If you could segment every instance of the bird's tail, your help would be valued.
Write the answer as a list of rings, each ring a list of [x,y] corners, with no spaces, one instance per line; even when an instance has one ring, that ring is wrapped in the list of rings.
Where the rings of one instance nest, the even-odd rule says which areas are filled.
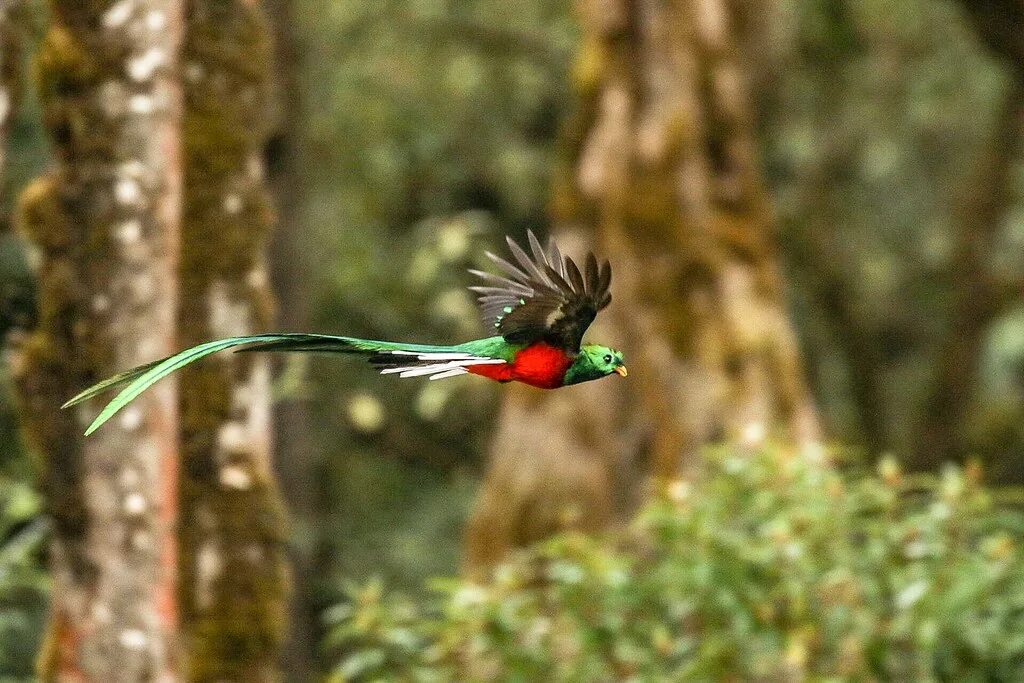
[[[91,399],[108,390],[123,387],[119,393],[107,404],[86,430],[86,436],[92,433],[149,387],[179,369],[217,352],[232,349],[237,352],[309,352],[355,354],[363,355],[384,374],[398,373],[400,377],[425,376],[436,379],[465,373],[468,366],[504,362],[504,360],[474,355],[457,346],[439,346],[377,341],[342,336],[295,333],[280,333],[229,338],[200,344],[170,356],[115,375],[88,388],[67,401],[61,408],[67,408]]]

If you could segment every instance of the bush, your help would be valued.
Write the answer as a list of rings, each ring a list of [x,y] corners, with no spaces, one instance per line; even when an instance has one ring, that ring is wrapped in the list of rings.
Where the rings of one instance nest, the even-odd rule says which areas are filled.
[[[336,680],[588,680],[748,679],[1024,680],[1024,565],[1021,561],[1022,515],[996,507],[976,468],[948,469],[939,478],[908,478],[889,460],[876,473],[842,474],[814,459],[777,448],[754,453],[723,450],[710,453],[699,481],[670,483],[623,534],[596,539],[573,533],[554,538],[499,567],[490,586],[452,580],[438,585],[434,596],[421,604],[383,591],[378,581],[353,592],[351,601],[330,610],[327,646],[337,653]]]
[[[0,474],[0,681],[34,680],[35,656],[43,630],[49,589],[49,581],[43,565],[44,548],[49,528],[41,512],[41,501],[30,485]]]

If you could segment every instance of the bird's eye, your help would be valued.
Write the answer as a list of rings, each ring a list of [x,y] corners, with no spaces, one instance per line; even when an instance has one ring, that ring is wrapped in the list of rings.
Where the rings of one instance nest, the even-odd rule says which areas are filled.
[[[612,361],[612,357],[610,354],[606,354],[603,359],[605,364],[610,364]]]

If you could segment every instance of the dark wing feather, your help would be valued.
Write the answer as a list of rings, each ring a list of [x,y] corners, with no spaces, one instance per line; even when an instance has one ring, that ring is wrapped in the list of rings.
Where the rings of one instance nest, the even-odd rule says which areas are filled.
[[[583,272],[572,259],[563,256],[553,240],[544,248],[532,231],[527,234],[531,255],[509,237],[507,241],[515,264],[488,252],[488,256],[503,273],[499,275],[474,270],[470,272],[482,279],[485,284],[469,288],[478,294],[480,306],[485,323],[492,326],[510,343],[531,343],[539,340],[573,353],[578,350],[584,333],[600,311],[610,303],[611,268],[607,261],[600,264],[592,253],[588,254]]]

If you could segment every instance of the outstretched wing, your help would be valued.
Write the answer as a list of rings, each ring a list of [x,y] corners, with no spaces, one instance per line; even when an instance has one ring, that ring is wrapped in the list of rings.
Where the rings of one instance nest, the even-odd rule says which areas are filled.
[[[108,390],[123,387],[92,422],[84,434],[89,435],[152,385],[176,371],[209,355],[229,349],[244,352],[309,352],[353,354],[363,355],[384,374],[398,373],[400,377],[428,376],[432,379],[440,379],[466,373],[468,367],[484,364],[504,364],[507,359],[481,352],[471,343],[451,347],[387,342],[329,335],[297,333],[279,333],[229,338],[200,344],[168,357],[129,370],[95,384],[69,400],[61,407],[66,408],[86,401]]]
[[[583,272],[571,258],[562,256],[554,240],[550,240],[546,251],[531,230],[528,235],[532,258],[512,238],[505,238],[518,266],[488,252],[487,256],[504,272],[500,275],[470,270],[486,284],[469,288],[479,294],[479,302],[485,324],[492,325],[509,343],[516,344],[542,341],[571,353],[578,351],[584,334],[600,310],[610,303],[611,268],[607,260],[599,265],[593,253],[588,253]]]

